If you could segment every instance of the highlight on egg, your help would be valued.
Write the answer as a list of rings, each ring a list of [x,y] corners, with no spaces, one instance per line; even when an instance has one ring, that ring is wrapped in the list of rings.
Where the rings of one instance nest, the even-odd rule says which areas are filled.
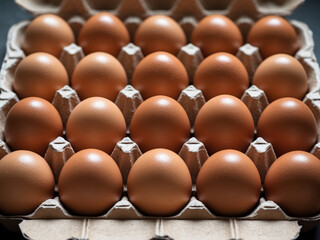
[[[60,115],[54,106],[44,99],[36,97],[29,97],[21,100],[14,105],[7,114],[4,127],[4,134],[5,142],[7,143],[11,150],[29,150],[39,154],[39,155],[44,156],[47,150],[49,143],[63,134],[63,124]]]
[[[316,142],[318,134],[317,131],[317,124],[314,115],[307,105],[298,99],[287,97],[289,98],[281,98],[268,105],[262,113],[258,121],[257,130],[257,135],[272,144],[274,151],[278,157],[288,152],[296,150],[310,151]]]
[[[196,186],[198,199],[203,202],[206,207],[208,207],[213,214],[224,216],[243,216],[250,213],[258,203],[260,197],[261,183],[259,172],[251,159],[243,153],[236,150],[226,149],[215,153],[207,159],[201,168],[197,178]]]
[[[272,164],[267,173],[264,183],[264,191],[267,200],[271,200],[278,204],[283,211],[290,216],[299,217],[307,217],[314,216],[320,213],[320,178],[319,174],[320,170],[320,160],[310,153],[303,151],[291,151],[281,156]]]
[[[140,156],[133,165],[129,173],[127,182],[128,196],[131,203],[140,211],[145,215],[156,216],[171,216],[176,214],[186,206],[191,196],[192,186],[191,176],[188,168],[184,161],[175,153],[167,149],[158,148],[148,151]]]
[[[119,61],[114,57],[110,54],[102,52],[96,52],[88,55],[83,58],[76,66],[72,75],[71,84],[72,88],[76,91],[81,100],[91,97],[103,97],[108,99],[112,101],[115,101],[118,94],[127,84],[127,76],[125,71],[123,67]]]
[[[50,54],[42,52],[38,52],[29,55],[24,58],[19,64],[16,69],[14,73],[13,82],[13,88],[15,92],[16,92],[20,99],[28,97],[40,97],[45,99],[50,102],[52,102],[55,95],[56,91],[60,89],[64,86],[69,84],[69,80],[67,72],[65,68],[62,64],[57,58]]]
[[[210,155],[221,150],[228,149],[233,149],[245,152],[254,138],[254,122],[251,113],[246,105],[239,99],[230,95],[218,95],[205,103],[197,114],[194,125],[194,135],[199,141],[203,142],[207,150]]]
[[[90,97],[79,103],[72,111],[68,119],[66,127],[66,135],[67,139],[71,144],[75,151],[78,151],[89,148],[95,148],[103,151],[109,154],[111,154],[117,142],[123,139],[126,135],[126,125],[125,120],[119,108],[114,103],[107,99],[100,97]]]
[[[22,44],[22,48],[26,55],[37,52],[45,52],[53,55],[58,58],[59,58],[63,48],[69,45],[75,41],[74,33],[68,23],[62,18],[56,15],[52,14],[44,14],[34,18],[27,27],[24,33]]]
[[[54,189],[55,183],[53,174],[47,162],[39,155],[33,152],[24,150],[20,150],[18,151],[14,151],[3,157],[0,161],[0,214],[9,215],[25,215],[30,214],[34,211],[45,201],[52,198],[54,194]]]
[[[180,50],[182,46],[186,45],[187,41],[185,34],[183,30],[177,22],[173,19],[167,16],[163,15],[154,15],[145,19],[139,26],[135,33],[134,40],[135,45],[139,46],[144,54],[145,55],[158,51],[164,51],[172,54],[177,55]]]
[[[130,125],[130,138],[137,143],[142,152],[144,152],[156,148],[165,148],[178,153],[183,145],[190,137],[190,123],[187,114],[181,105],[175,100],[166,96],[159,95],[150,98],[141,103],[134,113]]]
[[[123,186],[122,177],[119,169],[116,163],[109,155],[102,151],[95,149],[86,149],[76,153],[70,157],[62,169],[59,177],[58,186],[60,200],[67,210],[76,215],[83,215],[92,216],[101,215],[107,212],[116,202],[120,200]]]
[[[184,66],[178,58],[171,54],[163,51],[159,51],[151,54],[142,59],[137,66],[133,74],[132,79],[132,86],[138,90],[139,90],[143,98],[146,99],[158,95],[163,95],[168,96],[172,98],[177,99],[181,93],[181,91],[187,87],[189,83],[188,76],[187,72]]]

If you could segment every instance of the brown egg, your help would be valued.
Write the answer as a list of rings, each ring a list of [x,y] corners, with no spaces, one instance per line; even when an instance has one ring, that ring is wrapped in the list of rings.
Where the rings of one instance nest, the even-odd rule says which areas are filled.
[[[187,42],[186,37],[184,32],[177,22],[173,19],[167,16],[163,15],[155,15],[149,17],[142,22],[138,28],[135,34],[134,43],[142,49],[145,56],[153,52],[160,51],[165,51],[170,53],[176,56],[180,50],[182,46],[186,45]]]
[[[10,110],[6,118],[4,129],[4,137],[11,150],[29,150],[37,153],[42,156],[46,153],[49,143],[58,137],[62,135],[63,130],[63,126],[61,118],[55,107],[50,103],[42,98],[34,97],[28,97],[15,104]]]
[[[258,47],[262,58],[266,58],[270,56],[275,54],[282,53],[288,54],[293,56],[295,54],[299,47],[296,31],[293,27],[288,21],[281,17],[272,15],[264,17],[259,20],[253,25],[248,34],[247,42],[254,46]]]
[[[109,54],[101,52],[97,52],[88,55],[81,60],[78,64],[74,70],[72,77],[71,84],[73,88],[77,93],[82,100],[87,98],[96,96],[106,98],[114,102],[120,90],[121,90],[126,86],[127,82],[127,78],[126,73],[124,69],[120,63],[116,58]]]
[[[159,148],[148,151],[138,158],[130,170],[128,178],[127,185],[129,199],[144,215],[159,216],[168,216],[177,214],[188,202],[191,196],[192,185],[191,178],[188,168],[183,160],[175,153],[166,149]]]
[[[190,138],[190,124],[188,116],[182,106],[172,98],[164,96],[156,96],[146,100],[138,107],[133,115],[130,126],[130,138],[137,143],[143,153],[144,152],[156,148],[165,148],[177,152],[181,149],[182,145]]]
[[[39,155],[30,151],[21,150],[12,152],[7,155],[0,160],[0,213],[6,215],[26,215],[31,213],[44,201],[53,197],[55,183],[53,174],[47,162]]]
[[[229,94],[241,98],[244,92],[249,86],[249,77],[246,69],[240,60],[234,56],[228,53],[219,53],[213,54],[203,60],[198,67],[195,73],[194,80],[194,86],[201,90],[207,100],[208,100],[218,95],[225,94]]]
[[[282,98],[270,103],[262,113],[258,122],[257,131],[258,135],[263,138],[272,145],[278,157],[279,156],[290,151],[299,150],[309,151],[317,141],[317,125],[313,114],[306,104],[294,98]]]
[[[45,99],[51,102],[54,98],[55,92],[64,86],[69,84],[68,75],[65,68],[62,64],[57,58],[52,55],[45,53],[35,53],[28,56],[21,61],[15,71],[14,76],[13,83],[13,87],[19,98],[32,97],[40,97]]]
[[[261,186],[261,182],[259,172],[251,159],[241,152],[229,149],[217,152],[208,158],[200,170],[196,184],[198,199],[204,203],[213,213],[218,215],[234,217],[248,214],[257,204],[260,196]]]
[[[106,52],[111,54],[116,57],[120,52],[121,48],[130,42],[130,38],[129,33],[122,21],[114,15],[110,13],[105,12],[101,12],[89,18],[80,31],[78,39],[78,43],[83,49],[86,55],[93,52]]]
[[[291,216],[300,217],[313,216],[319,214],[320,210],[320,160],[308,152],[300,151],[293,151],[283,155],[272,164],[266,175],[264,186],[265,195],[267,200],[271,200],[278,204],[284,212]]]
[[[230,95],[219,95],[206,102],[200,110],[196,118],[194,126],[194,134],[197,139],[204,143],[210,155],[218,151],[226,149],[233,149],[245,152],[253,139],[254,135],[254,124],[252,116],[246,105],[239,99]]]
[[[60,17],[56,15],[50,14],[45,14],[37,17],[30,23],[26,29],[24,34],[24,38],[22,42],[22,48],[24,52],[28,55],[32,53],[39,52],[45,52],[53,55],[59,59],[61,52],[65,46],[67,46],[75,41],[73,32],[71,28],[65,20]]]
[[[149,55],[142,60],[137,66],[133,74],[132,81],[133,87],[140,91],[141,94],[144,99],[157,95],[165,95],[177,99],[179,96],[182,90],[186,88],[189,84],[187,71],[183,65],[178,58],[169,53],[163,52],[156,52]]]
[[[109,155],[102,151],[95,149],[86,149],[78,152],[68,159],[66,163],[62,168],[58,183],[59,197],[62,203],[72,214],[81,215],[101,215],[107,212],[121,197],[123,185],[122,178],[119,168],[116,163]]]
[[[126,125],[125,120],[120,110],[114,103],[107,99],[99,97],[92,97],[82,101],[74,108],[69,117],[66,127],[66,135],[68,140],[76,151],[82,150],[88,148],[94,148],[99,149],[111,155],[111,153],[116,143],[126,136]]]
[[[268,98],[269,102],[271,102],[277,99],[284,97],[292,97],[297,98],[301,100],[305,96],[308,89],[308,78],[306,73],[303,67],[299,61],[289,55],[285,54],[277,54],[267,58],[261,63],[254,74],[252,83],[264,91]]]
[[[233,21],[226,17],[222,15],[209,15],[201,20],[196,27],[192,33],[191,38],[192,43],[200,48],[204,56],[208,56],[214,53],[221,52],[227,52],[233,54],[235,54],[242,45],[243,41],[242,35],[238,27]]]

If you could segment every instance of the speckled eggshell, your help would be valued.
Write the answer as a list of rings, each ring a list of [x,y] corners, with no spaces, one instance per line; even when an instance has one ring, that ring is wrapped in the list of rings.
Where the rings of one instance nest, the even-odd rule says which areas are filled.
[[[267,200],[271,200],[278,204],[284,212],[291,216],[300,217],[310,217],[319,214],[320,210],[320,160],[310,153],[302,151],[293,151],[283,155],[272,164],[266,175],[264,186],[265,195]]]
[[[270,15],[262,18],[255,23],[250,30],[247,38],[247,42],[254,46],[258,47],[262,58],[266,58],[270,56],[275,54],[282,53],[288,54],[293,56],[299,48],[298,38],[295,30],[291,24],[285,19],[279,16]]]
[[[180,96],[181,91],[187,87],[189,83],[188,76],[187,72],[184,66],[180,61],[180,60],[173,55],[169,53],[163,52],[155,52],[145,57],[137,66],[133,74],[132,81],[133,87],[140,91],[141,94],[144,99],[157,95],[165,95],[176,99]]]
[[[241,152],[229,149],[217,152],[208,158],[200,170],[196,184],[198,199],[204,203],[213,213],[217,215],[234,217],[249,214],[257,204],[259,200],[261,188],[261,182],[259,172],[251,159]]]
[[[143,214],[153,216],[168,216],[176,214],[187,204],[191,196],[192,184],[191,177],[188,168],[183,160],[175,153],[169,150],[160,148],[151,150],[139,157],[130,170],[127,183],[128,194],[130,202],[142,212]]]
[[[200,48],[204,56],[208,56],[214,53],[221,52],[227,52],[232,54],[236,54],[236,53],[243,43],[242,35],[239,29],[235,23],[230,19],[222,15],[209,15],[201,20],[196,27],[192,33],[191,38],[192,43]]]
[[[82,100],[91,97],[104,97],[114,102],[120,90],[121,90],[126,86],[127,82],[127,78],[126,73],[123,67],[117,59],[111,55],[106,53],[100,52],[95,52],[97,53],[92,53],[83,58],[78,64],[74,70],[72,77],[71,83],[72,87],[77,93]]]
[[[89,18],[81,29],[79,33],[78,40],[78,45],[82,47],[85,54],[89,54],[95,52],[106,52],[116,57],[119,53],[122,47],[130,42],[130,38],[128,30],[120,19],[114,15],[110,13],[105,12],[101,12],[96,14]]]
[[[258,122],[257,130],[257,134],[268,142],[272,144],[276,154],[279,156],[290,151],[297,150],[309,151],[317,141],[317,125],[313,114],[306,104],[294,98],[282,98],[270,103],[262,113]]]
[[[24,37],[22,43],[22,48],[26,55],[37,52],[45,52],[53,55],[59,59],[62,49],[75,41],[74,34],[71,28],[65,20],[58,16],[53,14],[43,14],[33,19],[26,29],[24,33]]]
[[[62,203],[72,214],[79,215],[101,215],[105,213],[120,199],[122,192],[122,177],[119,169],[116,163],[109,155],[102,151],[94,149],[86,149],[78,152],[68,159],[66,163],[62,168],[58,183],[59,197]]]
[[[42,98],[34,97],[27,97],[15,104],[10,110],[5,120],[4,133],[5,140],[11,150],[29,150],[37,153],[42,156],[46,153],[49,143],[59,136],[62,136],[63,130],[63,126],[61,118],[58,112],[52,104]]]
[[[264,60],[259,66],[256,71],[254,75],[252,84],[256,86],[265,92],[269,101],[270,102],[283,97],[293,97],[302,100],[306,94],[308,90],[308,78],[306,72],[303,67],[301,63],[296,59],[286,54],[276,54]]]
[[[188,116],[182,106],[175,100],[169,97],[163,96],[156,96],[146,100],[140,104],[133,115],[130,126],[130,136],[138,145],[143,152],[156,148],[165,148],[177,152],[181,149],[182,145],[190,138],[190,124]]]
[[[219,53],[213,54],[203,60],[198,67],[195,73],[194,78],[194,86],[201,90],[207,100],[219,95],[225,94],[229,94],[239,98],[243,95],[244,91],[248,88],[249,84],[249,77],[246,69],[240,60],[234,56],[228,53]]]
[[[239,99],[230,95],[219,95],[206,102],[200,110],[196,118],[194,126],[194,134],[197,139],[204,143],[210,155],[218,151],[226,149],[233,149],[245,152],[254,138],[254,124],[252,116],[246,105]]]
[[[26,215],[32,213],[44,201],[53,197],[55,183],[53,174],[47,162],[39,155],[30,151],[20,150],[9,153],[0,160],[0,214],[9,215]]]
[[[66,133],[67,139],[71,144],[75,151],[79,151],[88,148],[94,148],[99,149],[111,155],[111,153],[116,143],[126,136],[126,125],[125,120],[120,110],[114,103],[107,99],[100,97],[92,97],[84,100],[77,105],[70,114],[66,127]]]
[[[34,53],[29,55],[20,62],[16,69],[14,74],[13,85],[14,90],[20,98],[31,97],[40,97],[45,99],[50,102],[52,101],[57,90],[58,90],[64,86],[69,84],[68,74],[65,68],[62,64],[57,58],[52,55],[46,53],[40,52],[42,53]]]
[[[135,45],[139,46],[142,50],[145,56],[149,54],[156,51],[165,51],[170,53],[174,55],[177,55],[182,46],[186,45],[187,42],[186,37],[184,32],[177,22],[173,19],[167,16],[163,15],[153,15],[144,20],[140,25],[137,30],[135,34],[134,41]]]

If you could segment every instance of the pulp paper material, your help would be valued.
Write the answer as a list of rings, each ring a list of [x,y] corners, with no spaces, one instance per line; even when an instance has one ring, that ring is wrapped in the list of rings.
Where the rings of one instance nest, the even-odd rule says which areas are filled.
[[[256,221],[236,220],[232,219],[226,220],[165,220],[161,219],[149,220],[106,220],[84,219],[77,219],[73,220],[25,220],[19,225],[21,230],[28,239],[37,240],[56,240],[67,239],[73,237],[80,239],[101,240],[147,240],[157,236],[167,236],[175,240],[227,240],[232,239],[255,240],[290,240],[295,239],[298,235],[300,228],[296,221]]]

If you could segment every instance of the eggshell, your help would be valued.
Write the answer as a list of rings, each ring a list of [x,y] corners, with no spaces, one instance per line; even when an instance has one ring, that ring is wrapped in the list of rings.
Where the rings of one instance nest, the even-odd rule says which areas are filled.
[[[210,155],[218,151],[226,149],[234,149],[242,152],[246,151],[254,137],[254,124],[252,116],[246,105],[239,99],[230,95],[219,95],[206,102],[200,110],[196,118],[194,126],[194,134],[197,139],[204,143]]]
[[[134,72],[132,79],[132,83],[133,87],[140,91],[141,94],[144,99],[157,95],[165,95],[176,99],[180,96],[181,91],[187,87],[189,83],[188,76],[187,72],[184,66],[180,61],[180,60],[173,55],[169,53],[163,52],[155,52],[145,57],[137,66]]]
[[[55,183],[53,174],[47,162],[39,155],[30,151],[20,150],[9,153],[0,160],[0,213],[6,215],[24,215],[32,213],[42,202],[53,197]]]
[[[289,55],[285,54],[276,54],[264,60],[259,66],[254,74],[252,83],[265,92],[269,101],[270,102],[283,97],[293,97],[302,100],[306,94],[308,90],[308,78],[306,73],[303,67],[299,61]]]
[[[293,151],[283,155],[272,164],[266,175],[264,186],[264,190],[267,200],[271,200],[278,204],[286,213],[292,216],[299,217],[313,216],[318,214],[320,211],[320,160],[308,152],[300,151]]]
[[[228,53],[219,53],[213,54],[203,60],[198,67],[195,73],[194,80],[194,85],[196,88],[201,90],[207,100],[208,100],[218,95],[225,94],[233,95],[239,98],[243,95],[244,91],[248,88],[249,84],[249,77],[246,69],[240,60],[234,56]]]
[[[91,97],[104,97],[114,102],[120,90],[121,90],[126,86],[127,82],[127,78],[126,73],[123,67],[117,59],[111,55],[106,53],[101,52],[97,52],[88,55],[81,60],[77,65],[74,70],[72,77],[71,83],[72,87],[77,93],[82,100]]]
[[[285,19],[279,16],[270,15],[262,18],[255,23],[250,30],[247,38],[247,42],[254,46],[258,47],[262,58],[266,58],[270,56],[275,54],[282,53],[288,54],[293,56],[295,54],[299,47],[297,36],[295,30],[291,24]]]
[[[96,14],[89,18],[81,29],[79,33],[78,40],[78,45],[82,47],[85,54],[87,54],[100,51],[109,53],[116,57],[119,53],[122,47],[130,42],[130,38],[129,33],[122,21],[114,15],[110,13],[105,12],[101,12]]]
[[[20,98],[31,97],[40,97],[52,102],[52,101],[57,90],[58,90],[64,86],[69,84],[68,74],[65,68],[62,64],[57,58],[52,55],[46,53],[40,52],[42,53],[34,53],[28,56],[21,61],[17,67],[14,74],[13,85],[14,90]]]
[[[182,46],[186,45],[187,42],[186,37],[184,32],[177,22],[173,19],[167,16],[163,15],[153,15],[144,20],[140,25],[137,30],[135,34],[134,41],[135,45],[139,46],[144,54],[147,55],[153,52],[158,51],[165,51],[170,53],[174,55],[177,55]]]
[[[62,49],[75,41],[74,35],[72,29],[65,20],[58,16],[53,14],[43,14],[33,19],[26,29],[24,34],[24,38],[22,42],[22,48],[26,55],[37,52],[45,52],[53,55],[59,59]]]
[[[209,15],[201,20],[196,27],[192,33],[191,38],[192,43],[200,48],[204,56],[208,56],[214,53],[221,52],[227,52],[233,54],[235,54],[242,45],[243,41],[242,35],[239,29],[235,23],[230,19],[222,15]]]
[[[258,136],[264,138],[267,142],[271,143],[277,156],[279,156],[290,151],[299,150],[310,151],[317,139],[317,125],[313,114],[306,104],[294,98],[281,98],[271,103],[262,113],[258,122],[257,130]]]
[[[191,178],[188,168],[183,160],[175,153],[169,150],[160,148],[148,151],[138,158],[130,170],[128,178],[127,185],[129,200],[144,214],[154,216],[168,216],[176,214],[187,204],[191,196],[192,185]]]
[[[82,150],[88,148],[94,148],[99,149],[111,155],[111,153],[116,143],[126,136],[126,125],[125,120],[120,110],[114,103],[107,99],[100,97],[92,97],[84,100],[77,105],[70,114],[66,127],[66,135],[68,140],[76,151]]]
[[[61,118],[58,112],[52,104],[42,98],[34,97],[28,97],[15,104],[10,110],[5,120],[4,133],[5,140],[11,150],[30,150],[44,156],[50,142],[62,135],[63,130],[63,126]]]
[[[250,213],[258,202],[260,196],[261,186],[261,182],[258,170],[251,159],[241,152],[229,149],[217,152],[208,158],[200,170],[196,183],[198,199],[204,203],[214,214],[225,216],[241,216]]]
[[[119,168],[113,159],[107,154],[102,151],[94,149],[86,149],[78,152],[68,159],[61,171],[58,184],[59,193],[59,197],[62,203],[72,214],[81,215],[100,215],[107,212],[120,198],[122,193],[122,177]]]
[[[165,148],[177,152],[181,149],[182,145],[190,138],[190,123],[187,114],[180,104],[172,98],[164,96],[156,96],[146,100],[140,104],[133,115],[130,126],[130,138],[137,143],[143,153],[144,152],[156,148]]]

